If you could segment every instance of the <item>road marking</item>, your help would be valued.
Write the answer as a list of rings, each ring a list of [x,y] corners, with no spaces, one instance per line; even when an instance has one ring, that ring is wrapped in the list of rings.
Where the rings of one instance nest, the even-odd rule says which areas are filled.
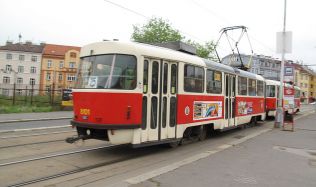
[[[18,129],[6,130],[0,131],[0,133],[16,132],[28,131],[39,130],[53,129],[64,128],[71,127],[71,125],[63,125],[65,126],[60,126],[44,127],[32,128],[22,129]]]

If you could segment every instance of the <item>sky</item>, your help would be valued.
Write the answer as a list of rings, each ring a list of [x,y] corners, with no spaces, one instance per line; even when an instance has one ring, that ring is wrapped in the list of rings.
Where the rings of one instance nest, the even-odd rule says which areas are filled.
[[[220,31],[223,27],[243,25],[248,28],[249,39],[254,53],[281,59],[281,54],[276,53],[276,32],[283,31],[284,0],[167,0],[55,0],[51,1],[45,0],[0,0],[0,45],[4,45],[7,40],[18,42],[18,36],[21,32],[22,41],[30,40],[35,43],[44,42],[54,44],[81,46],[98,41],[117,39],[124,41],[130,41],[133,30],[133,25],[142,26],[152,17],[159,17],[166,20],[186,38],[202,43],[209,41],[217,41],[220,35]],[[287,0],[286,31],[293,31],[292,46],[292,53],[286,54],[285,58],[296,61],[300,61],[307,65],[316,64],[316,1],[310,0]],[[218,49],[221,58],[232,52],[225,37],[221,38]],[[243,54],[251,54],[250,46],[247,37],[243,37],[240,42],[239,49]],[[229,32],[230,37],[237,40],[241,31]]]

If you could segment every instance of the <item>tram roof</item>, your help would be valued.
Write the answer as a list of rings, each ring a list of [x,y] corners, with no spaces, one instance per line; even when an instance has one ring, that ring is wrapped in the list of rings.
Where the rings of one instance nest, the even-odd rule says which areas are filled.
[[[267,85],[275,85],[280,86],[280,81],[265,79],[267,80],[265,80]],[[284,86],[287,87],[291,87],[291,85],[287,83],[284,83]],[[301,90],[300,87],[296,86],[294,86],[294,89],[299,90]]]
[[[167,60],[184,62],[200,66],[205,66],[212,69],[242,76],[263,81],[265,79],[261,76],[245,71],[235,68],[219,63],[192,55],[166,48],[147,44],[132,42],[110,41],[102,41],[104,42],[99,42],[86,45],[81,48],[80,57],[91,56],[91,50],[93,50],[93,55],[97,55],[113,53],[128,54],[134,54],[137,56],[145,56],[151,58],[165,59]]]

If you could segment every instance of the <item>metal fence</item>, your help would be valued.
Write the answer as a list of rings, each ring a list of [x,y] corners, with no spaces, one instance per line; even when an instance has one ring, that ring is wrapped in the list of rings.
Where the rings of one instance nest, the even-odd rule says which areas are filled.
[[[54,85],[47,86],[46,84],[44,90],[42,86],[43,85],[34,85],[12,84],[3,84],[1,85],[0,86],[0,102],[3,104],[22,105],[26,104],[37,105],[45,106],[52,105],[60,105],[62,100],[62,90],[65,89],[59,86],[57,87]]]

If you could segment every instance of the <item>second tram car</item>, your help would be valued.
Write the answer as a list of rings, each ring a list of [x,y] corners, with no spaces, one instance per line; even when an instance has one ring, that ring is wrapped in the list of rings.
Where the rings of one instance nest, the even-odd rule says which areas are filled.
[[[266,86],[266,116],[275,116],[276,114],[276,110],[278,106],[278,98],[280,83],[279,81],[271,80],[266,80],[268,79],[265,80]],[[296,86],[294,86],[288,84],[284,84],[284,90],[287,88],[292,88],[293,86],[294,93],[294,110],[295,112],[299,112],[300,110],[300,88]]]
[[[248,123],[264,120],[266,116],[265,107],[265,79],[261,76],[198,57],[164,48],[144,44],[114,41],[105,41],[84,46],[81,50],[81,64],[79,68],[77,89],[73,89],[74,117],[71,123],[77,130],[80,139],[98,139],[108,141],[112,144],[131,144],[135,147],[166,143],[176,144],[184,138],[194,138],[204,139],[210,130],[224,131]]]

